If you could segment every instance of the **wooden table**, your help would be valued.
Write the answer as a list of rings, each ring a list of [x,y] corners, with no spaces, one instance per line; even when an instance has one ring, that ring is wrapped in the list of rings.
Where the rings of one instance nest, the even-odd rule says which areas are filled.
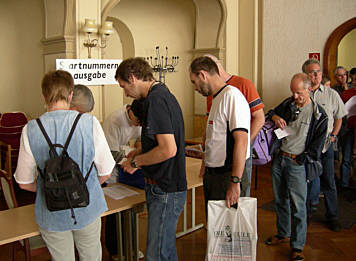
[[[9,243],[28,238],[40,235],[37,224],[35,220],[34,208],[34,204],[7,210],[0,211],[0,245]],[[144,190],[138,189],[130,186],[126,186],[135,191],[139,194],[118,200],[107,197],[105,198],[109,209],[101,215],[104,216],[116,213],[123,213],[125,222],[128,227],[132,227],[130,221],[130,215],[134,213],[135,218],[134,222],[137,222],[137,212],[142,211],[142,207],[145,202],[145,194]],[[199,175],[201,160],[187,157],[186,160],[187,180],[188,188],[192,190],[192,228],[187,228],[186,204],[185,204],[183,215],[183,231],[178,233],[176,237],[184,235],[202,227],[202,224],[198,225],[195,225],[195,188],[202,185],[202,179]],[[137,251],[130,251],[133,249],[137,249],[136,243],[133,247],[131,244],[131,240],[128,240],[129,249],[126,248],[124,252],[128,253],[136,252],[134,255],[134,259],[136,259]],[[129,235],[135,237],[136,233],[132,233],[128,230]],[[133,260],[130,258],[129,256],[128,260]],[[136,228],[138,230],[137,225]]]
[[[115,200],[109,197],[105,196],[106,201],[108,206],[108,210],[102,214],[102,217],[115,213],[119,213],[117,220],[117,229],[119,237],[118,240],[118,249],[121,256],[127,256],[127,260],[138,260],[137,253],[132,249],[138,249],[138,242],[135,238],[136,232],[132,231],[131,215],[134,215],[134,222],[138,224],[136,213],[143,210],[143,206],[145,202],[145,195],[144,190],[138,189],[133,187],[120,184],[138,192],[139,194],[118,200]],[[0,211],[0,245],[1,245],[40,235],[39,229],[35,219],[34,204],[30,204],[25,206],[2,211]],[[121,212],[124,218],[125,237],[129,243],[125,245],[125,249],[122,248],[122,240],[121,227]]]
[[[39,235],[38,226],[35,220],[34,208],[33,204],[8,210],[0,211],[0,245],[10,243],[19,240],[28,238]]]

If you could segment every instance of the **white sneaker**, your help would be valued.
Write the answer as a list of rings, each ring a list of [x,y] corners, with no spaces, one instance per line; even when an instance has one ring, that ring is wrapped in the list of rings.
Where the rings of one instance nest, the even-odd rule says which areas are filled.
[[[144,256],[143,251],[142,253],[139,249],[138,254],[138,258],[140,259],[144,258]]]

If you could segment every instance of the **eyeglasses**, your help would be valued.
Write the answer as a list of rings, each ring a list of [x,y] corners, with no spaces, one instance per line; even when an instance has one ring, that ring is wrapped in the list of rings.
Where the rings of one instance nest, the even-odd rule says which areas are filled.
[[[313,70],[307,73],[309,75],[313,75],[322,73],[321,72],[320,68],[319,70]]]

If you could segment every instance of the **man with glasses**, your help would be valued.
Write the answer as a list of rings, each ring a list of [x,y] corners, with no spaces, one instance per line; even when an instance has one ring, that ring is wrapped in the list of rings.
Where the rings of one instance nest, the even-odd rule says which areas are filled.
[[[349,89],[349,87],[347,81],[347,70],[342,66],[337,66],[334,71],[335,81],[336,79],[336,85],[335,85],[331,87],[339,93],[340,96],[345,90]]]
[[[334,144],[335,142],[342,123],[342,119],[346,114],[346,109],[341,99],[335,90],[326,87],[321,84],[322,74],[319,61],[314,59],[309,59],[302,65],[302,71],[310,77],[312,85],[311,98],[324,108],[328,117],[328,124],[326,140],[323,148],[321,157],[323,169],[320,177],[313,180],[308,185],[307,210],[308,218],[311,218],[311,202],[315,202],[319,196],[320,188],[324,195],[326,211],[326,219],[331,230],[336,232],[340,231],[340,226],[338,220],[338,203],[334,171]]]
[[[351,164],[353,151],[354,135],[354,129],[347,127],[347,117],[344,117],[343,119],[341,128],[338,135],[339,140],[338,141],[338,149],[342,154],[342,158],[340,168],[340,178],[339,185],[343,188],[347,188],[349,185],[349,179],[351,171]],[[337,66],[334,71],[334,75],[336,80],[336,85],[332,86],[333,89],[337,91],[341,98],[344,92],[350,89],[350,87],[347,82],[347,70],[342,66]],[[339,159],[339,153],[337,152],[335,159]]]
[[[290,134],[281,140],[275,141],[279,146],[279,153],[274,156],[271,168],[273,188],[277,218],[277,235],[272,236],[265,241],[266,245],[277,245],[290,242],[290,246],[292,249],[292,255],[291,260],[304,260],[304,256],[302,252],[306,241],[307,221],[306,209],[307,191],[307,180],[317,175],[314,171],[310,171],[309,165],[317,163],[320,167],[320,157],[325,141],[327,126],[327,117],[324,109],[310,98],[311,82],[307,74],[299,73],[292,77],[290,85],[292,96],[283,101],[282,103],[268,113],[268,117],[273,120],[277,127],[283,130],[288,129]]]

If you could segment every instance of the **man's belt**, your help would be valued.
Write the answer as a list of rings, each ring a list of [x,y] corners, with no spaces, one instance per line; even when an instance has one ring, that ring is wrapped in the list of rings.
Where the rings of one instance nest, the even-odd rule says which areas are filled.
[[[290,157],[289,158],[293,159],[293,161],[297,161],[296,160],[297,155],[291,153],[283,152],[285,151],[280,151],[280,154],[286,157]]]
[[[155,180],[151,178],[147,178],[145,177],[144,179],[146,184],[157,184],[157,182]]]

